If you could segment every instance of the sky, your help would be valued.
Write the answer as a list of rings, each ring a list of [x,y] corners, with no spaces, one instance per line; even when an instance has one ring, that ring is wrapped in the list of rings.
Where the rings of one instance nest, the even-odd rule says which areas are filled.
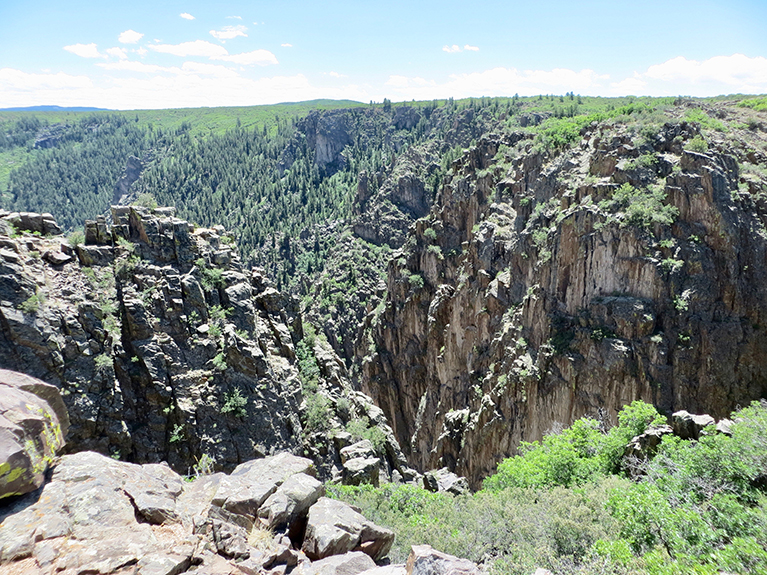
[[[767,93],[767,0],[562,1],[558,0],[461,2],[450,0],[357,2],[349,1],[182,1],[0,0],[0,108],[38,105],[87,106],[115,109],[142,109],[257,105],[325,98],[371,101],[549,94],[687,96]]]

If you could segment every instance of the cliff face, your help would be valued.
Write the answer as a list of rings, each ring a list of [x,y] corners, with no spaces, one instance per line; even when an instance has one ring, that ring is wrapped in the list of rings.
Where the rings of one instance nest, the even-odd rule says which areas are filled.
[[[523,132],[486,137],[455,163],[428,216],[417,221],[406,244],[390,261],[386,304],[366,320],[371,341],[363,368],[362,388],[384,409],[411,463],[422,470],[447,465],[478,485],[501,457],[514,453],[521,441],[537,440],[546,432],[587,414],[614,424],[618,409],[636,398],[650,401],[669,413],[681,408],[723,416],[740,404],[767,394],[767,290],[765,282],[767,187],[757,168],[766,159],[751,134],[737,133],[728,140],[703,142],[697,124],[672,121],[640,137],[629,125],[596,121],[582,129],[580,144],[563,151],[545,150]]]
[[[300,446],[302,428],[298,413],[302,395],[288,326],[290,306],[258,272],[245,272],[224,229],[193,229],[187,222],[174,218],[171,210],[150,211],[139,208],[117,208],[112,212],[116,225],[110,229],[104,222],[92,222],[86,229],[86,242],[74,250],[57,238],[26,234],[13,238],[15,231],[5,226],[0,277],[0,365],[41,378],[60,387],[73,421],[67,441],[73,450],[90,449],[144,463],[163,460],[186,472],[205,454],[227,469],[246,459]]]
[[[112,208],[113,226],[101,220],[86,222],[84,243],[73,247],[54,234],[59,229],[48,215],[0,213],[0,367],[30,374],[59,387],[71,419],[66,448],[72,452],[92,450],[137,463],[167,462],[178,471],[232,469],[241,462],[287,450],[314,458],[320,477],[353,481],[341,449],[367,437],[375,439],[374,449],[365,460],[371,479],[415,478],[382,412],[363,394],[352,390],[344,366],[325,339],[319,337],[310,345],[304,337],[303,357],[297,358],[293,338],[302,339],[303,327],[296,300],[279,293],[259,269],[244,271],[232,238],[222,227],[197,228],[175,217],[173,208],[147,209],[133,206]]]

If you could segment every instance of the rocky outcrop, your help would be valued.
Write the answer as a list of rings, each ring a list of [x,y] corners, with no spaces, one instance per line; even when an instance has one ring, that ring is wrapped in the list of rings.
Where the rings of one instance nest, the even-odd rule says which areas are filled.
[[[0,220],[4,221],[11,225],[16,230],[21,232],[24,231],[42,235],[57,235],[63,232],[56,222],[53,216],[49,213],[19,212],[9,212],[5,210],[0,210]]]
[[[0,264],[0,366],[32,375],[59,387],[70,414],[69,450],[95,450],[140,463],[167,461],[178,471],[187,472],[202,460],[215,461],[216,468],[231,469],[243,461],[285,449],[301,450],[301,391],[290,332],[290,307],[263,277],[244,270],[231,240],[221,228],[197,229],[174,217],[172,209],[114,208],[112,227],[103,219],[86,224],[86,242],[73,249],[59,239],[27,234],[14,238],[0,236],[3,248]],[[47,253],[63,254],[69,258],[41,257]]]
[[[124,573],[126,569],[140,573],[180,573],[195,568],[204,572],[246,574],[281,571],[295,567],[304,573],[356,573],[376,567],[371,557],[384,557],[390,546],[394,535],[344,507],[345,513],[327,515],[327,499],[317,500],[313,479],[302,471],[312,471],[311,462],[287,453],[247,462],[229,475],[221,473],[184,480],[164,464],[139,465],[122,462],[89,451],[63,456],[39,496],[29,495],[0,510],[0,564],[30,575],[62,571],[99,574]],[[313,535],[346,529],[356,537],[353,553],[348,546],[336,545],[322,556],[328,558],[313,563],[299,550],[305,541],[302,528],[291,542],[289,523],[275,518],[305,518],[308,512]],[[294,503],[289,514],[273,514],[280,493]],[[239,504],[231,507],[232,496],[221,497],[222,489],[237,495]],[[265,516],[276,532],[265,529],[256,516]],[[272,497],[259,504],[257,492],[272,492]],[[248,506],[243,494],[250,489]]]
[[[42,485],[48,467],[64,444],[69,425],[68,413],[57,388],[34,378],[16,372],[0,369],[0,500],[6,497],[22,495],[35,490]]]
[[[525,132],[486,137],[454,163],[429,215],[417,221],[405,245],[389,262],[386,302],[366,318],[369,336],[363,339],[363,389],[384,411],[411,464],[420,470],[447,467],[478,485],[500,458],[513,454],[521,441],[539,440],[545,431],[603,410],[611,424],[621,406],[641,397],[669,414],[681,407],[721,417],[742,403],[767,394],[767,340],[761,334],[767,317],[764,226],[767,210],[760,199],[766,183],[740,177],[738,163],[749,161],[744,151],[737,159],[723,144],[710,142],[708,153],[692,152],[688,143],[700,136],[698,124],[670,122],[640,142],[624,125],[595,122],[583,128],[580,145],[562,150],[537,147]]]
[[[125,204],[127,199],[130,195],[131,187],[140,177],[146,163],[135,156],[129,156],[126,163],[125,171],[115,185],[113,193],[113,204]],[[150,159],[144,158],[148,161]]]

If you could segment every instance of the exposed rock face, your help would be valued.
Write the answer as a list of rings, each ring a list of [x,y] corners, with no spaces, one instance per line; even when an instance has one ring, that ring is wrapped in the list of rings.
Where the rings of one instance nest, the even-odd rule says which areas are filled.
[[[115,185],[113,196],[113,204],[124,204],[130,193],[131,186],[139,179],[144,168],[144,162],[140,159],[134,156],[130,156],[127,161],[125,171]]]
[[[58,389],[37,379],[16,372],[0,369],[0,498],[24,494],[37,489],[43,482],[46,470],[56,454],[62,448],[69,425],[68,415]]]
[[[42,253],[72,254],[71,248],[57,239],[24,234],[16,239],[0,237],[0,367],[28,373],[60,388],[71,417],[69,449],[93,449],[139,462],[167,461],[177,470],[187,472],[203,457],[212,458],[218,468],[231,469],[240,462],[284,449],[300,450],[302,429],[299,413],[302,397],[291,337],[287,325],[292,304],[277,293],[262,276],[243,271],[236,251],[222,229],[195,229],[169,211],[119,207],[113,211],[114,227],[101,220],[88,223],[85,245],[77,246],[77,259],[39,257]]]
[[[418,221],[404,248],[390,260],[386,304],[367,318],[370,336],[361,387],[382,407],[411,463],[420,470],[446,466],[478,485],[500,458],[514,453],[520,441],[538,440],[545,431],[602,409],[611,423],[622,406],[641,397],[668,413],[682,407],[722,417],[741,403],[767,394],[767,341],[762,332],[767,320],[764,225],[767,209],[760,197],[766,183],[749,180],[739,187],[738,159],[713,144],[707,154],[688,151],[685,143],[698,134],[697,124],[671,123],[639,145],[622,126],[596,123],[583,129],[581,145],[562,152],[541,152],[521,133],[486,138],[457,161],[429,216]],[[673,224],[651,217],[666,208],[656,206],[643,214],[609,207],[621,183],[662,194]]]
[[[98,575],[134,573],[165,575],[184,572],[196,565],[201,572],[251,575],[267,571],[282,572],[298,565],[299,573],[319,573],[354,574],[376,567],[371,557],[383,557],[391,545],[393,534],[358,515],[342,517],[354,523],[339,523],[339,516],[327,516],[323,498],[317,503],[317,481],[300,470],[312,471],[311,462],[288,453],[244,463],[232,475],[214,474],[187,482],[164,464],[139,465],[121,462],[90,451],[63,456],[38,498],[29,495],[0,510],[0,563],[21,574],[40,575],[55,572],[91,573]],[[324,526],[314,512],[313,529],[322,533],[339,529],[339,525],[354,532],[356,552],[346,553],[350,548],[336,546],[325,560],[312,564],[300,550],[304,529],[299,530],[293,543],[289,537],[288,519],[305,518],[317,506],[324,507],[320,514],[329,522]],[[253,486],[266,486],[273,494],[260,510],[260,503],[249,508],[221,506],[220,490],[227,488],[239,494]],[[262,508],[272,527],[279,528],[276,535],[262,528],[255,518]],[[287,513],[274,513],[280,493],[294,503]]]

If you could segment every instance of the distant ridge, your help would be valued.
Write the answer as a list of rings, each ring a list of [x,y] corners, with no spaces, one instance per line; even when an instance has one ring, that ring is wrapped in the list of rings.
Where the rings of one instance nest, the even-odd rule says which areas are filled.
[[[67,112],[79,112],[102,111],[107,111],[108,109],[92,107],[64,107],[53,105],[42,105],[40,106],[20,107],[0,108],[0,111],[44,111]]]

